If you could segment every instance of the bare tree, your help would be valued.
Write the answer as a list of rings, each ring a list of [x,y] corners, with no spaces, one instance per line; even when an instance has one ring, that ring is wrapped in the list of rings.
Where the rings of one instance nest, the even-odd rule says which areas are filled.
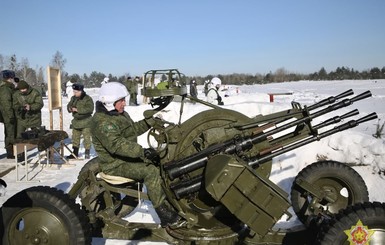
[[[0,70],[4,70],[4,66],[5,68],[4,63],[4,59],[3,55],[0,54]]]
[[[274,75],[275,75],[275,82],[281,82],[285,81],[286,77],[286,76],[288,73],[283,67],[278,69],[277,69]]]
[[[20,63],[21,78],[27,80],[28,78],[28,73],[29,63],[28,58],[22,58],[21,62]]]
[[[62,84],[64,80],[65,81],[66,76],[66,72],[64,70],[65,65],[67,61],[63,56],[63,55],[60,51],[56,51],[56,52],[53,57],[51,61],[50,65],[55,68],[60,69],[61,73],[61,78]]]
[[[53,57],[50,64],[52,67],[60,69],[63,72],[65,65],[67,61],[63,56],[63,55],[60,51],[56,51],[56,52]]]
[[[44,76],[43,67],[36,67],[37,72],[38,71],[36,75],[36,78],[37,82],[42,83],[44,82]]]
[[[9,59],[9,69],[15,71],[19,70],[18,69],[18,67],[17,58],[15,54],[13,54]]]

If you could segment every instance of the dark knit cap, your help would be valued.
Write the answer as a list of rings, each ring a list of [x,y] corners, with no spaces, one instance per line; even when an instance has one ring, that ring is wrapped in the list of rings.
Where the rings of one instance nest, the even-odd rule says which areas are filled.
[[[28,83],[26,81],[22,80],[20,80],[17,85],[17,88],[20,89],[28,89],[30,87]]]
[[[0,79],[4,79],[15,78],[15,72],[10,70],[5,70],[1,71],[1,77]]]
[[[84,87],[84,85],[80,84],[73,84],[72,87],[73,90],[82,91],[83,91]]]

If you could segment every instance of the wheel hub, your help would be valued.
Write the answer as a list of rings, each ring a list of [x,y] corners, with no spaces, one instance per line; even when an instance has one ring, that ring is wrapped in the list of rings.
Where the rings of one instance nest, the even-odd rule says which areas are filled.
[[[59,244],[69,244],[69,236],[65,228],[60,219],[55,216],[49,212],[41,208],[28,208],[20,211],[12,221],[12,223],[10,226],[8,238],[16,244],[26,244],[28,240],[28,242],[35,245],[46,244],[50,241],[54,241]]]

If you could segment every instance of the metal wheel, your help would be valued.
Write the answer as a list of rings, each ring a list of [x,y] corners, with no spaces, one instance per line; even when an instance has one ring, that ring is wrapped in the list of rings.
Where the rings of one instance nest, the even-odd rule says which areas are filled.
[[[159,152],[163,152],[164,151],[168,148],[169,140],[168,135],[165,130],[164,128],[151,128],[148,133],[147,136],[147,142],[149,146]],[[155,139],[155,140],[157,143],[157,145],[154,145],[154,142],[150,139]]]
[[[303,169],[297,176],[294,182],[291,192],[291,200],[293,208],[298,217],[305,225],[309,225],[312,219],[316,217],[319,214],[335,214],[341,209],[343,209],[355,203],[369,201],[368,191],[365,183],[361,176],[352,168],[342,163],[334,161],[320,161],[312,164]],[[329,201],[319,200],[304,190],[298,185],[296,183],[298,179],[302,179],[306,181],[325,195]]]
[[[91,244],[91,237],[90,228],[87,217],[78,204],[61,191],[50,187],[42,186],[37,186],[22,191],[16,194],[6,201],[1,209],[2,221],[1,227],[4,231],[2,239],[2,244],[6,245],[21,244],[55,244],[59,245],[64,244],[74,245],[77,244],[82,245]]]

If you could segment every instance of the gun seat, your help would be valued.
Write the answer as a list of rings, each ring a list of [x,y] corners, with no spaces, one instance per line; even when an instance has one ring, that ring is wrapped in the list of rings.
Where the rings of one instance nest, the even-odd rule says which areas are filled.
[[[113,185],[117,185],[129,183],[134,183],[138,181],[128,178],[127,178],[120,176],[115,176],[106,174],[102,172],[100,172],[95,176],[99,179],[101,179]]]

